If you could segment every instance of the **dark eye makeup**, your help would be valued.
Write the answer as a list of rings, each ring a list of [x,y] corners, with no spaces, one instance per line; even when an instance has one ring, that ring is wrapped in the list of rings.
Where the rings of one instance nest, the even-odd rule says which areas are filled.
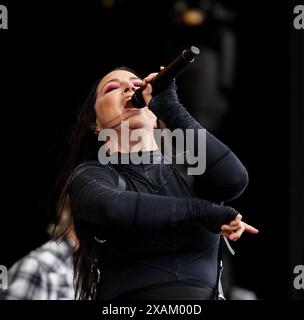
[[[119,88],[121,84],[114,82],[112,83],[107,84],[107,85],[104,90],[104,93],[107,93]],[[136,80],[132,81],[132,84],[137,87],[141,87],[142,85],[142,81],[140,80]]]
[[[119,88],[119,84],[117,83],[111,83],[106,86],[108,87],[106,87],[104,92],[107,93],[116,89]]]

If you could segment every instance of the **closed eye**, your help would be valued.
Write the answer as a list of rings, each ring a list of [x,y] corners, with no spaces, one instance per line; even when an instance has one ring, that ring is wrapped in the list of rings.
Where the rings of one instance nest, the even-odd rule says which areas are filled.
[[[134,81],[132,82],[134,86],[138,87],[142,87],[143,84],[142,81],[138,80],[139,81]]]
[[[107,93],[119,88],[120,87],[118,83],[110,83],[110,85],[109,83],[107,87],[106,87],[104,92]]]

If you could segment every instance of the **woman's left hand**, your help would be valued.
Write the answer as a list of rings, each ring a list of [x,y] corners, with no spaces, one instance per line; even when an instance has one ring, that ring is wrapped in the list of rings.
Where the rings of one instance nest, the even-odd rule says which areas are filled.
[[[250,225],[242,221],[242,215],[238,214],[235,219],[230,222],[229,225],[222,225],[221,228],[221,234],[230,240],[236,241],[236,240],[240,238],[244,231],[252,234],[256,234],[260,231],[257,229]]]

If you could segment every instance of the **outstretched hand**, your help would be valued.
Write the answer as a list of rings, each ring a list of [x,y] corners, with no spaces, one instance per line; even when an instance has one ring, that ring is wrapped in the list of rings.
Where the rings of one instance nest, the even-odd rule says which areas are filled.
[[[227,224],[221,226],[221,234],[230,240],[231,240],[235,241],[240,238],[243,233],[243,232],[247,232],[251,234],[256,234],[260,231],[257,229],[250,225],[242,221],[242,216],[243,215],[239,214],[235,217],[235,219],[230,222],[228,226]]]

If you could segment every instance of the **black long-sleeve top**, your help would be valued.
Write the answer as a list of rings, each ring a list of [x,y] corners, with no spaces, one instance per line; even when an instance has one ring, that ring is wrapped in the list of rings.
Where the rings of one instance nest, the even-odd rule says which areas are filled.
[[[106,240],[100,253],[101,277],[99,292],[99,299],[110,299],[135,290],[156,285],[178,282],[216,289],[218,277],[218,254],[220,226],[231,221],[237,214],[233,208],[216,204],[210,201],[226,201],[234,198],[241,194],[248,182],[247,171],[235,155],[221,142],[209,133],[207,133],[207,166],[205,174],[195,177],[201,187],[195,194],[172,165],[168,164],[159,151],[156,155],[158,159],[157,163],[151,164],[122,164],[102,165],[97,162],[84,163],[75,170],[70,181],[69,195],[76,233],[87,254],[88,262],[93,256],[92,248],[95,244],[94,235]],[[192,128],[196,130],[202,128],[178,101],[171,86],[169,91],[155,98],[151,109],[164,121],[170,129],[179,128],[185,129]],[[119,190],[118,185],[119,175],[123,176],[126,183],[126,190]],[[151,157],[151,152],[143,152],[142,158]],[[120,158],[129,155],[119,154]],[[156,109],[162,107],[160,112]]]

